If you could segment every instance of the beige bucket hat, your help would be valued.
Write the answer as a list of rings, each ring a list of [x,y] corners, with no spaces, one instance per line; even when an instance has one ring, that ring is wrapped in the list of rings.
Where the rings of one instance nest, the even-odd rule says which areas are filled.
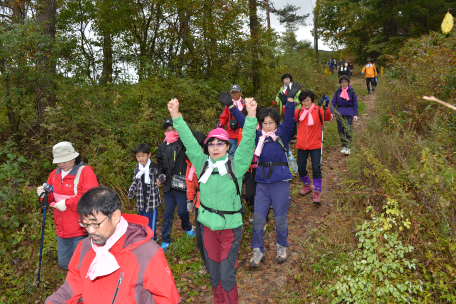
[[[57,144],[53,146],[53,154],[54,160],[53,158],[53,163],[60,163],[69,161],[74,159],[80,155],[76,152],[70,142],[65,141]]]

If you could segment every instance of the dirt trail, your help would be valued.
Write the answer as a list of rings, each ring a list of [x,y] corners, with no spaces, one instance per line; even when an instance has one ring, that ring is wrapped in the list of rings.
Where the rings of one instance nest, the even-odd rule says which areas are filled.
[[[265,232],[264,241],[266,253],[266,261],[257,269],[251,269],[248,264],[252,253],[249,247],[243,245],[240,250],[237,277],[240,303],[277,303],[275,296],[285,285],[295,282],[295,274],[303,274],[301,269],[303,249],[302,242],[308,238],[312,230],[317,227],[331,211],[331,207],[337,198],[335,192],[340,187],[340,183],[347,169],[346,164],[347,156],[340,153],[341,147],[334,148],[324,148],[322,171],[323,175],[322,196],[322,204],[319,206],[312,203],[312,193],[305,197],[300,196],[299,191],[302,187],[302,183],[296,175],[291,182],[292,201],[289,209],[288,216],[290,251],[290,258],[284,264],[277,264],[275,259],[276,253],[275,244],[276,240],[275,227],[273,220],[267,223],[270,228]],[[358,99],[366,104],[366,109],[357,123],[354,124],[354,130],[364,127],[370,115],[375,103],[375,94],[365,95],[364,79],[352,79],[352,85],[357,85],[357,91]],[[212,290],[197,288],[201,300],[193,303],[213,303]],[[245,222],[244,229],[249,230],[249,224]],[[364,92],[360,92],[360,84],[363,84]],[[242,236],[244,241],[250,234]],[[181,225],[177,221],[174,225]]]

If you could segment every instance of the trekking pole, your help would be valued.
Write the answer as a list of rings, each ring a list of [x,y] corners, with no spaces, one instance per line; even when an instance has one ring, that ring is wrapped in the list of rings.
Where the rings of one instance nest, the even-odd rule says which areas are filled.
[[[41,243],[40,244],[39,264],[37,281],[35,282],[38,288],[41,282],[40,277],[41,266],[42,258],[43,243],[44,239],[45,223],[47,209],[48,197],[49,193],[53,191],[52,186],[45,184],[43,184],[45,190],[43,199],[42,203],[44,206],[43,218],[42,223]],[[41,203],[38,207],[39,208],[41,207]]]

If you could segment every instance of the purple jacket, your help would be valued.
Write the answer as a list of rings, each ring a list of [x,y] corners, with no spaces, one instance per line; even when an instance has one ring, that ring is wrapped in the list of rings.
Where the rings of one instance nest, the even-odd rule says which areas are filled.
[[[349,96],[349,100],[348,101],[345,99],[340,97],[342,90],[341,86],[337,91],[336,91],[331,102],[331,108],[330,106],[331,113],[332,115],[337,106],[337,111],[340,115],[351,116],[358,116],[358,104],[356,92],[354,90],[351,86],[349,86],[347,92]],[[353,101],[352,98],[352,91],[353,93]]]

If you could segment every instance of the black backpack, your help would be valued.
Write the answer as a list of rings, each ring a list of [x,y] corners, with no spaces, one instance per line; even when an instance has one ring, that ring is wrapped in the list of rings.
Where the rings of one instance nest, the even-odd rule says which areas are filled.
[[[213,209],[206,206],[200,201],[200,205],[204,207],[203,208],[212,213],[215,213],[219,215],[224,219],[226,214],[230,215],[232,214],[241,213],[242,215],[246,213],[245,210],[244,205],[239,187],[239,185],[235,176],[234,165],[233,158],[228,158],[228,160],[225,165],[227,170],[227,172],[230,178],[234,182],[236,189],[238,197],[239,196],[241,203],[241,207],[239,210],[235,211],[225,211]],[[209,158],[205,163],[199,175],[200,178],[206,171],[208,167],[208,164]],[[219,174],[219,172],[212,172],[212,174]]]

